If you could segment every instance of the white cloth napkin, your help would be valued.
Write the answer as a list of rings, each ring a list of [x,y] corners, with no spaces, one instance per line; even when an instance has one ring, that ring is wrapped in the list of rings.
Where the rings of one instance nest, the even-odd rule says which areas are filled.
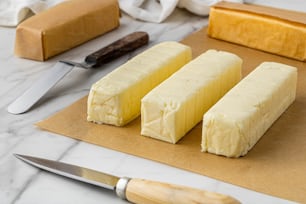
[[[209,14],[209,7],[214,4],[222,0],[119,0],[120,9],[129,15],[136,19],[150,22],[159,23],[163,21],[173,12],[176,7],[184,8],[191,12],[195,14],[204,16]],[[0,26],[16,26],[22,21],[28,17],[32,15],[40,12],[65,0],[0,0]],[[243,3],[243,0],[227,0],[230,1]]]
[[[137,19],[145,21],[159,23],[165,20],[173,11],[175,7],[184,8],[193,13],[198,15],[205,16],[209,14],[209,7],[222,0],[119,0],[121,10],[122,10],[131,16]],[[226,0],[233,2],[243,3],[243,0]]]
[[[0,0],[0,26],[15,26],[17,25],[26,18],[32,15],[42,11],[64,0]]]

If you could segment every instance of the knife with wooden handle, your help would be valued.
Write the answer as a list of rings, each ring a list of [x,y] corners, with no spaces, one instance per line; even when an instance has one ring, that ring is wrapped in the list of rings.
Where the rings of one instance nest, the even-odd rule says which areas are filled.
[[[87,183],[113,190],[121,198],[127,200],[132,203],[141,204],[195,204],[238,204],[240,202],[232,197],[218,193],[177,185],[141,179],[124,177],[120,178],[115,176],[100,172],[90,169],[69,164],[57,161],[49,160],[41,158],[17,154],[15,154],[16,157],[27,163],[39,168],[56,174]]]
[[[75,62],[62,60],[58,62],[43,76],[19,97],[13,102],[9,105],[7,109],[9,113],[15,114],[19,114],[23,113],[27,111],[42,97],[56,84],[67,74],[75,67],[85,68],[86,69],[99,67],[103,64],[115,59],[144,45],[148,44],[149,38],[148,34],[146,32],[142,32],[138,31],[130,34],[120,39],[97,51],[89,55],[85,58],[84,62],[79,63]]]

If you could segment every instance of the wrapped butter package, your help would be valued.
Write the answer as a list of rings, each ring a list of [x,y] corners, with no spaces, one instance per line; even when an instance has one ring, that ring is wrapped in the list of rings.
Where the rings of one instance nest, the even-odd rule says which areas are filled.
[[[41,61],[47,60],[47,59],[70,49],[98,36],[103,34],[116,28],[119,26],[120,12],[118,2],[115,0],[67,0],[30,18],[19,24],[16,30],[15,49],[15,55],[24,58]]]
[[[306,61],[306,13],[292,11],[267,7],[263,6],[243,4],[239,4],[227,2],[220,2],[212,7],[210,11],[208,34],[211,37],[242,45],[264,51],[302,61]]]

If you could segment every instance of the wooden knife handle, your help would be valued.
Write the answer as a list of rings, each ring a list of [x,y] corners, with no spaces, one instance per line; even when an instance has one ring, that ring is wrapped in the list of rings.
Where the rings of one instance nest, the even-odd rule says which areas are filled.
[[[158,182],[145,180],[141,179],[130,179],[127,185],[125,195],[127,200],[133,203],[140,204],[169,204],[230,204],[239,204],[239,201],[229,196],[217,193],[202,190],[188,187]]]
[[[94,68],[104,63],[106,63],[121,56],[142,46],[149,43],[149,37],[147,33],[139,31],[140,32],[134,32],[118,40],[99,50],[89,55],[85,58],[85,62],[90,64],[94,64]]]

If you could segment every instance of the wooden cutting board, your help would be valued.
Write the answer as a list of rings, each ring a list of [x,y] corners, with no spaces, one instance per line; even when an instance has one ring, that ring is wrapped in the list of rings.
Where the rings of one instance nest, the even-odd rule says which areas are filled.
[[[117,127],[106,125],[97,125],[86,121],[86,96],[60,112],[36,124],[42,129],[101,146],[159,162],[207,176],[237,185],[256,191],[291,200],[306,203],[306,105],[306,63],[274,55],[237,45],[209,38],[206,34],[206,28],[192,34],[181,42],[193,48],[194,57],[209,49],[215,49],[227,51],[237,54],[243,59],[243,76],[246,75],[263,61],[273,61],[287,64],[298,67],[298,77],[297,96],[296,100],[272,126],[248,154],[244,157],[233,159],[206,153],[201,153],[200,149],[202,122],[196,126],[181,140],[175,145],[149,138],[140,135],[140,117],[124,127]]]

